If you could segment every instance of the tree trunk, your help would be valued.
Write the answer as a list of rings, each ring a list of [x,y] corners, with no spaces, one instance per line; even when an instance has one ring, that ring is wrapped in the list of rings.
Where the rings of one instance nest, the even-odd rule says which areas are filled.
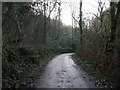
[[[115,7],[114,2],[112,2],[110,3],[111,9],[110,13],[111,15],[111,31],[110,35],[111,35],[109,40],[107,41],[106,46],[106,50],[104,51],[113,53],[113,45],[112,45],[115,40],[116,32],[118,21],[119,16],[120,12],[120,2],[119,0],[117,7],[117,12],[115,15]]]
[[[46,29],[46,5],[44,0],[44,25],[43,38],[43,44],[47,43],[46,42],[46,38],[47,34]]]
[[[80,34],[80,43],[82,44],[83,37],[82,36],[83,31],[82,30],[82,0],[80,0],[80,18],[79,22]]]
[[[116,32],[118,21],[119,16],[120,12],[120,2],[119,0],[117,8],[117,12],[115,16],[115,11],[114,2],[112,2],[110,3],[111,9],[111,13],[110,11],[111,15],[111,36],[110,41],[111,43],[115,40]]]

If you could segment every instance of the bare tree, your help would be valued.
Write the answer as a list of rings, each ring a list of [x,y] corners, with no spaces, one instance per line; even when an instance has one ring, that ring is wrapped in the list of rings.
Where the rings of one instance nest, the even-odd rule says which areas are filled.
[[[82,0],[80,0],[80,18],[79,22],[80,34],[81,34],[80,39],[81,45],[83,40],[82,33],[83,35],[82,24]]]

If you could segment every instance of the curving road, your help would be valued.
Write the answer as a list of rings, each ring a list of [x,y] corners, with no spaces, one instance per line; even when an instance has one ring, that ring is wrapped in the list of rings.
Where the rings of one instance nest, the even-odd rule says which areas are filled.
[[[96,87],[93,81],[86,72],[85,72],[79,67],[75,64],[73,60],[72,60],[70,55],[74,54],[72,53],[68,53],[66,54],[62,54],[57,56],[52,59],[46,67],[45,71],[42,76],[41,78],[36,81],[36,88],[96,88]]]

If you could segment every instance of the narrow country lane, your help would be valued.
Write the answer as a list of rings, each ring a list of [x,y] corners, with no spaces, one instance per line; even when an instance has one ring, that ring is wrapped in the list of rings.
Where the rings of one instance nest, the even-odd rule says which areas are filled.
[[[94,83],[87,73],[85,72],[79,67],[75,64],[73,60],[72,60],[70,55],[74,54],[72,53],[68,53],[66,54],[62,54],[57,56],[52,59],[46,67],[45,71],[40,79],[36,81],[36,88],[96,88],[95,84]]]

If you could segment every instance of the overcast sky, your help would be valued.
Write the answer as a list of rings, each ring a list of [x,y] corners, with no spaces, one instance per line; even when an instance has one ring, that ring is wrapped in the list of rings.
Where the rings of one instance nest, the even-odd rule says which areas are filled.
[[[76,15],[77,17],[79,13],[79,1],[81,0],[61,0],[62,4],[62,8],[61,17],[63,23],[67,25],[71,25],[72,23],[71,16],[71,12],[74,11],[74,12]],[[82,0],[83,2],[83,8],[82,9],[83,13],[83,17],[91,18],[91,17],[95,15],[89,14],[86,13],[92,13],[96,14],[98,12],[97,9],[98,5],[97,1],[99,0]],[[106,2],[106,6],[105,4],[106,7],[104,9],[108,8],[109,6],[109,1],[107,0],[101,0]],[[75,9],[71,11],[71,6],[73,9]]]
[[[79,8],[80,0],[59,0],[57,1],[61,1],[61,9],[62,7],[61,15],[61,19],[64,24],[68,25],[72,25],[72,14],[71,16],[73,10],[76,17],[76,19],[79,15]],[[83,4],[82,9],[83,14],[83,18],[87,18],[91,19],[94,15],[93,14],[96,14],[98,13],[98,1],[106,2],[105,3],[105,5],[104,10],[108,8],[109,6],[109,0],[82,0]],[[51,16],[52,18],[57,15],[56,14],[56,13],[53,12]],[[38,0],[34,0],[32,1],[36,1]],[[94,13],[92,14],[89,13]],[[49,0],[51,1],[53,0]]]

